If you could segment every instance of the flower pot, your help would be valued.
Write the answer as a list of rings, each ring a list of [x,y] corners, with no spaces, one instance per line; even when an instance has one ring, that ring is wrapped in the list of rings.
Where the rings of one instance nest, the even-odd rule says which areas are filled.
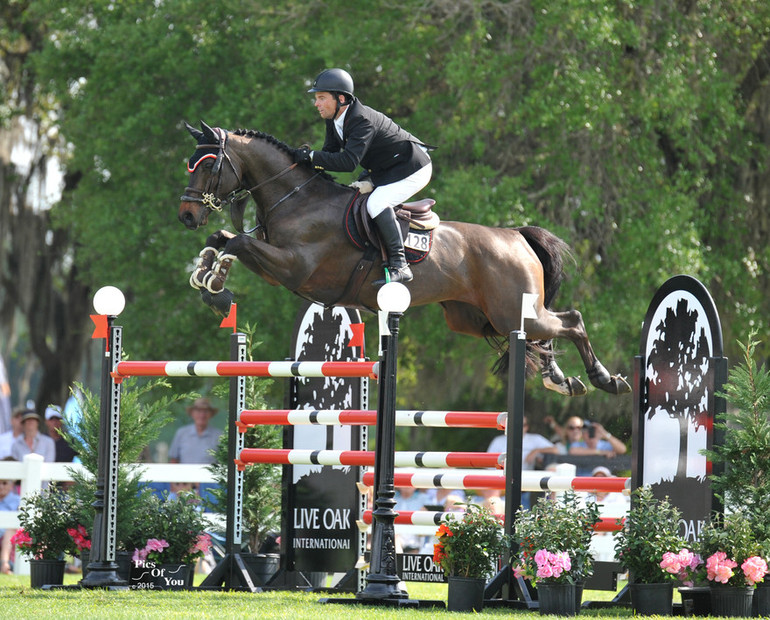
[[[539,581],[536,586],[539,604],[539,611],[541,615],[573,616],[578,612],[576,585],[567,583],[551,583]]]
[[[632,606],[635,612],[642,615],[661,615],[665,616],[672,615],[673,609],[673,582],[651,584],[637,583],[629,584]]]
[[[41,588],[45,585],[62,585],[63,583],[65,568],[65,560],[30,559],[29,561],[30,571],[30,584],[32,588]]]
[[[754,591],[752,607],[753,616],[758,617],[763,617],[770,616],[770,583],[759,583]]]
[[[448,592],[447,609],[450,611],[465,612],[476,611],[481,611],[483,607],[484,593],[486,582],[485,578],[471,578],[455,576],[448,576]]]
[[[711,615],[730,617],[750,617],[752,613],[753,588],[732,586],[712,585],[710,589],[711,597]]]
[[[280,554],[268,554],[242,553],[241,556],[253,580],[255,586],[264,586],[280,568]]]
[[[689,608],[690,614],[696,616],[710,616],[711,608],[710,587],[706,586],[683,587],[678,588],[684,606]]]

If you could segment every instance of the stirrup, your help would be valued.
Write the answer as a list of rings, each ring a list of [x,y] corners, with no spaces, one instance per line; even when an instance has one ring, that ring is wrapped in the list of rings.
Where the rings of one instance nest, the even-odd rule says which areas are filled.
[[[398,269],[386,268],[386,275],[385,279],[377,280],[373,282],[373,286],[378,287],[390,282],[396,282],[405,283],[413,280],[413,275],[411,270],[408,265],[406,265]]]

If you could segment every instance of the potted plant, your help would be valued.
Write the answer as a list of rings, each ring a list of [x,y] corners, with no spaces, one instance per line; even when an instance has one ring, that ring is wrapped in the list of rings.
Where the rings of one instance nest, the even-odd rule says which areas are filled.
[[[672,611],[674,582],[679,578],[687,581],[690,571],[699,564],[700,558],[685,548],[687,543],[679,533],[681,512],[666,499],[660,500],[654,497],[651,489],[646,486],[635,489],[632,493],[630,509],[625,519],[618,522],[623,528],[615,534],[615,547],[616,555],[624,569],[629,571],[632,605],[639,614],[671,615]]]
[[[466,506],[466,512],[460,516],[449,514],[443,520],[436,534],[438,540],[434,547],[434,562],[440,566],[448,579],[448,607],[450,611],[480,611],[483,607],[483,596],[487,578],[492,575],[497,567],[499,558],[508,548],[508,541],[499,518],[486,508],[471,504]]]
[[[19,528],[11,541],[22,553],[30,558],[30,571],[31,587],[38,588],[46,584],[59,585],[63,583],[65,565],[64,554],[73,555],[90,546],[86,530],[82,523],[77,522],[76,499],[55,485],[51,485],[46,491],[36,493],[23,499],[19,509]]]
[[[129,577],[131,548],[128,541],[133,540],[144,531],[144,524],[134,517],[147,497],[142,493],[141,468],[135,464],[150,441],[156,439],[160,431],[172,418],[170,408],[172,403],[197,396],[193,392],[159,397],[156,391],[170,388],[171,384],[165,379],[155,379],[140,383],[135,376],[124,379],[121,401],[121,415],[118,453],[119,465],[117,491],[116,534],[118,573],[127,581]],[[79,415],[66,414],[65,425],[62,430],[63,437],[78,454],[86,472],[73,468],[69,470],[74,481],[73,493],[77,499],[78,521],[85,525],[89,538],[92,534],[95,511],[92,505],[96,488],[100,416],[100,398],[81,384],[75,383],[71,393],[78,403]],[[89,560],[89,554],[87,550],[81,555],[85,577]]]
[[[281,491],[282,466],[269,464],[249,464],[243,472],[242,527],[248,541],[248,552],[241,554],[256,584],[264,585],[279,568],[280,558],[275,545],[270,544],[272,535],[280,531]],[[218,485],[209,492],[206,504],[214,513],[226,514],[227,508],[228,434],[224,433],[214,454],[214,461],[208,468]],[[257,425],[245,431],[244,442],[245,448],[281,448],[281,432],[279,427],[272,425]],[[247,378],[245,388],[245,402],[248,409],[264,409],[266,404],[264,395],[272,382],[263,379]],[[253,340],[254,328],[247,323],[242,331],[247,337],[247,355],[249,360],[253,360],[253,350],[261,344]],[[214,387],[214,393],[226,394],[228,385]]]
[[[750,332],[746,345],[738,342],[743,352],[741,363],[730,370],[723,394],[728,402],[728,411],[717,418],[715,428],[724,432],[724,441],[706,453],[715,466],[715,471],[721,472],[711,476],[712,488],[727,510],[744,514],[762,556],[767,561],[770,556],[770,470],[766,467],[770,459],[770,420],[768,414],[770,407],[770,372],[767,365],[760,367],[755,360],[758,343],[755,339],[756,332]],[[753,596],[756,614],[760,616],[770,615],[770,586],[766,578],[756,589]]]
[[[704,559],[707,578],[711,587],[711,606],[713,615],[741,617],[752,616],[753,590],[757,583],[761,582],[768,571],[766,560],[761,557],[762,549],[755,537],[749,521],[749,515],[741,512],[734,512],[723,517],[717,515],[701,530],[699,542],[701,554]]]
[[[184,492],[173,498],[160,499],[157,495],[147,492],[139,512],[133,516],[142,523],[145,534],[133,540],[132,568],[129,585],[134,588],[159,589],[181,589],[191,586],[195,561],[208,552],[211,546],[211,537],[205,532],[210,525],[201,510],[200,499],[194,492]]]
[[[515,540],[518,545],[518,555],[514,562],[514,576],[530,579],[536,584],[540,614],[575,615],[580,607],[582,596],[582,583],[593,574],[593,561],[590,551],[590,546],[595,524],[599,521],[599,507],[592,502],[582,505],[575,493],[567,492],[555,499],[540,498],[530,510],[520,512],[515,525]]]

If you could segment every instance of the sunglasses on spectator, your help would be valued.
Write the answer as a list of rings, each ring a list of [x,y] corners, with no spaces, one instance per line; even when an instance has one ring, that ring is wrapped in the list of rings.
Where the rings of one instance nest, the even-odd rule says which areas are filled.
[[[583,428],[583,426],[573,426],[571,425],[567,427],[570,430],[578,430]]]

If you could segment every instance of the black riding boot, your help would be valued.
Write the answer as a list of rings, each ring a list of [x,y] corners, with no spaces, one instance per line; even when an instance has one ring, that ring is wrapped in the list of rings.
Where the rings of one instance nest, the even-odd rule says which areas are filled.
[[[373,220],[378,228],[388,256],[388,270],[391,282],[409,282],[414,278],[405,256],[403,242],[395,214],[392,208],[387,208]],[[374,286],[380,286],[387,282],[383,279],[374,281]]]

